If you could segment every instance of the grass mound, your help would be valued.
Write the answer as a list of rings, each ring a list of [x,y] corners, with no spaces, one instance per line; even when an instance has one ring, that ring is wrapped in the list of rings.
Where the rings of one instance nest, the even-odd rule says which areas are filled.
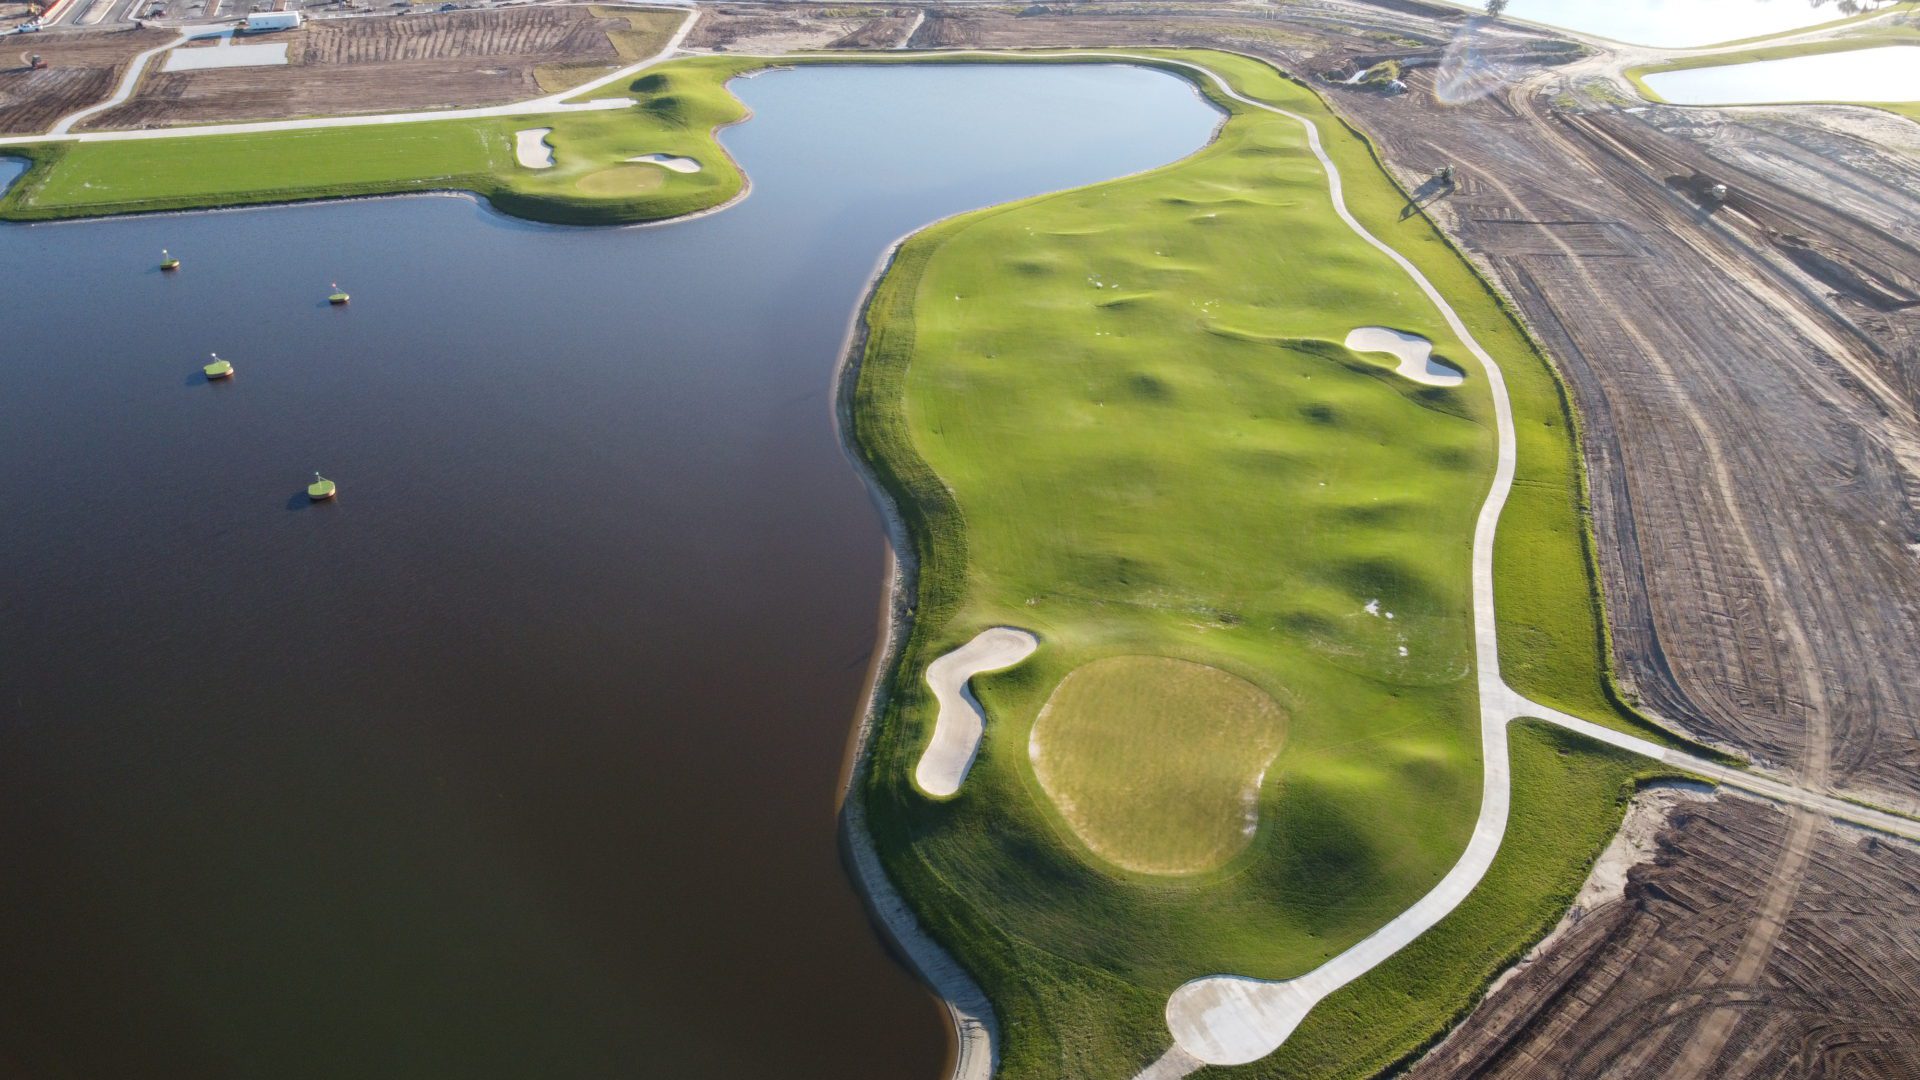
[[[1130,871],[1161,874],[1187,874],[1221,867],[1247,846],[1256,831],[1260,783],[1284,739],[1285,713],[1271,696],[1247,681],[1208,666],[1164,657],[1124,656],[1096,661],[1070,672],[1053,693],[1032,727],[1029,749],[1036,777],[1074,833],[1096,855]]]

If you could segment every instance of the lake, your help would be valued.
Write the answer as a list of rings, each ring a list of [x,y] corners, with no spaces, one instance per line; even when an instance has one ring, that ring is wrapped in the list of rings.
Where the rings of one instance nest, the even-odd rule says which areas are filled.
[[[1691,47],[1784,32],[1848,17],[1837,0],[1565,0],[1511,0],[1505,15],[1623,42],[1671,48]],[[1476,10],[1484,10],[1485,4],[1464,4]]]
[[[723,135],[754,181],[751,197],[722,213],[665,228],[575,229],[526,225],[463,198],[422,197],[0,228],[0,287],[9,299],[0,369],[0,564],[0,969],[0,1060],[13,1075],[112,1077],[933,1078],[942,1066],[946,1023],[933,1002],[881,948],[838,858],[835,811],[840,771],[879,629],[884,531],[832,423],[833,381],[850,315],[880,252],[898,235],[952,212],[1172,162],[1205,143],[1219,116],[1180,79],[1136,67],[805,67],[736,82],[756,118]],[[317,469],[340,485],[333,503],[309,504],[303,488]],[[237,374],[212,385],[198,371],[216,349]],[[163,246],[184,261],[177,274],[155,269]],[[354,297],[345,309],[324,304],[334,281]]]
[[[1920,101],[1920,46],[1886,46],[1866,49],[1657,73],[1645,77],[1646,85],[1668,101],[1680,104],[1704,105],[1822,101],[1881,102]]]

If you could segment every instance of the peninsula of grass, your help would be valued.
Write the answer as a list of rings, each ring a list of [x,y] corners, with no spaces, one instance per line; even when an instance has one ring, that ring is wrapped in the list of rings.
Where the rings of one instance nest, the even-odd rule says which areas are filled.
[[[1494,435],[1486,383],[1421,292],[1333,216],[1325,177],[1294,120],[1215,99],[1230,114],[1215,143],[1167,169],[954,218],[907,241],[873,294],[850,411],[855,441],[905,518],[916,564],[914,616],[889,679],[862,786],[870,828],[891,877],[928,929],[975,973],[1001,1012],[1005,1077],[1126,1077],[1166,1050],[1166,996],[1183,981],[1216,971],[1274,979],[1302,974],[1367,935],[1425,893],[1457,859],[1478,809],[1480,767],[1467,578],[1473,520],[1491,479]],[[1340,123],[1311,91],[1255,60],[1212,53],[1166,52],[1220,71],[1241,92],[1310,117],[1342,171],[1352,212],[1416,263],[1449,297],[1481,343],[1502,360],[1516,414],[1520,474],[1495,549],[1503,666],[1516,689],[1570,711],[1650,735],[1609,693],[1570,417],[1554,375],[1492,293],[1377,166],[1367,143]],[[1254,685],[1288,713],[1287,738],[1259,793],[1259,829],[1223,867],[1180,876],[1131,872],[1098,854],[1037,780],[1028,751],[1037,714],[1071,671],[1137,655],[1202,664]],[[1499,967],[1552,925],[1618,821],[1621,797],[1644,766],[1565,738],[1515,733],[1516,814],[1495,870],[1470,901],[1411,950],[1314,1011],[1286,1049],[1238,1075],[1372,1075],[1435,1037]],[[933,658],[999,623],[1033,629],[1042,647],[1018,667],[974,680],[990,719],[974,769],[955,798],[931,801],[909,779],[934,715],[920,676]],[[1470,375],[1459,389],[1413,385],[1337,344],[1359,325],[1386,325],[1425,336]],[[1155,709],[1135,708],[1122,721],[1153,723]]]
[[[228,135],[27,144],[7,149],[35,164],[0,200],[0,218],[25,221],[451,190],[473,192],[505,213],[538,221],[572,224],[626,224],[678,217],[722,204],[740,194],[745,179],[714,137],[717,129],[745,118],[746,110],[724,85],[729,78],[764,61],[704,57],[662,65],[587,96],[632,98],[631,109],[307,129]],[[534,170],[517,164],[513,133],[530,127],[550,127],[555,165]],[[656,152],[690,157],[702,163],[699,172],[683,173],[626,159]]]

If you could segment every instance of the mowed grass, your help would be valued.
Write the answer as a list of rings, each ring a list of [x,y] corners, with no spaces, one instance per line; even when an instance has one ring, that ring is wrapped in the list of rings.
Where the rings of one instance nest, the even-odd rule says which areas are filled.
[[[1163,1004],[1180,982],[1215,971],[1278,979],[1309,971],[1406,908],[1456,861],[1477,810],[1480,776],[1468,609],[1471,523],[1491,479],[1493,430],[1485,380],[1434,309],[1398,269],[1342,226],[1297,122],[1238,109],[1210,148],[1159,172],[976,213],[932,228],[904,245],[867,310],[870,332],[852,405],[857,441],[908,520],[920,566],[915,624],[891,679],[866,791],[871,823],[890,873],[926,925],[974,970],[1001,1009],[1008,1077],[1128,1076],[1167,1048]],[[1027,757],[1033,724],[1048,696],[1071,671],[1107,658],[1144,654],[1208,665],[1258,686],[1288,711],[1290,733],[1259,794],[1260,826],[1244,853],[1223,868],[1175,880],[1128,872],[1092,855],[1061,822]],[[1187,53],[1229,76],[1240,90],[1312,117],[1345,176],[1352,210],[1433,277],[1506,371],[1517,414],[1521,467],[1496,550],[1504,663],[1518,688],[1606,723],[1639,726],[1610,700],[1569,419],[1553,374],[1484,284],[1384,176],[1364,140],[1340,125],[1311,92],[1251,59]],[[1528,872],[1424,939],[1418,990],[1390,973],[1361,985],[1393,1002],[1391,1021],[1327,1004],[1295,1035],[1324,1071],[1368,1075],[1415,1048],[1469,1003],[1495,969],[1554,920],[1616,823],[1631,764],[1569,750],[1555,789],[1527,793],[1550,807],[1509,836]],[[957,798],[937,803],[918,797],[908,778],[933,716],[918,677],[932,658],[999,622],[1037,630],[1043,648],[1021,667],[974,681],[991,718],[978,762]],[[1354,327],[1379,323],[1422,334],[1469,375],[1459,389],[1415,386],[1336,344]],[[1269,1061],[1243,1075],[1284,1075]]]
[[[648,221],[689,213],[723,203],[741,192],[745,179],[714,138],[715,130],[744,118],[745,108],[725,88],[726,79],[761,62],[729,59],[688,60],[655,68],[597,91],[593,97],[627,97],[637,102],[629,109],[195,137],[29,145],[20,149],[36,164],[0,202],[0,217],[26,220],[441,190],[473,191],[508,213],[537,220],[585,224]],[[515,130],[551,126],[555,167],[537,170],[519,166],[513,148]],[[625,159],[651,153],[681,154],[701,162],[698,173],[677,173],[645,165],[624,165]]]
[[[1187,874],[1221,867],[1248,845],[1257,825],[1260,782],[1284,740],[1286,715],[1277,702],[1257,686],[1212,667],[1163,657],[1121,656],[1098,660],[1069,673],[1049,697],[1032,728],[1029,750],[1037,780],[1073,834],[1097,856],[1126,870],[1156,874]]]

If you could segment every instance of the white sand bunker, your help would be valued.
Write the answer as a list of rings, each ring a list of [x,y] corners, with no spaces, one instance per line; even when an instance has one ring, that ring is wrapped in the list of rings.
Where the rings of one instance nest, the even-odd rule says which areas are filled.
[[[627,158],[625,161],[632,162],[654,164],[675,172],[686,173],[700,172],[702,167],[697,160],[689,157],[660,153],[654,153]]]
[[[1356,328],[1348,334],[1344,346],[1357,352],[1377,352],[1390,354],[1398,358],[1396,373],[1413,381],[1432,386],[1457,386],[1464,382],[1464,372],[1432,358],[1432,343],[1423,337],[1379,326]]]
[[[524,167],[538,169],[552,168],[554,164],[554,151],[552,146],[545,141],[552,131],[551,126],[520,130],[515,133],[516,140],[515,147],[517,162]]]
[[[944,798],[957,792],[976,757],[985,722],[984,710],[967,685],[976,674],[1003,669],[1018,663],[1033,653],[1039,642],[1032,633],[1012,627],[993,627],[981,632],[964,645],[931,662],[924,677],[936,695],[938,710],[934,733],[916,768],[915,781],[925,793]]]

